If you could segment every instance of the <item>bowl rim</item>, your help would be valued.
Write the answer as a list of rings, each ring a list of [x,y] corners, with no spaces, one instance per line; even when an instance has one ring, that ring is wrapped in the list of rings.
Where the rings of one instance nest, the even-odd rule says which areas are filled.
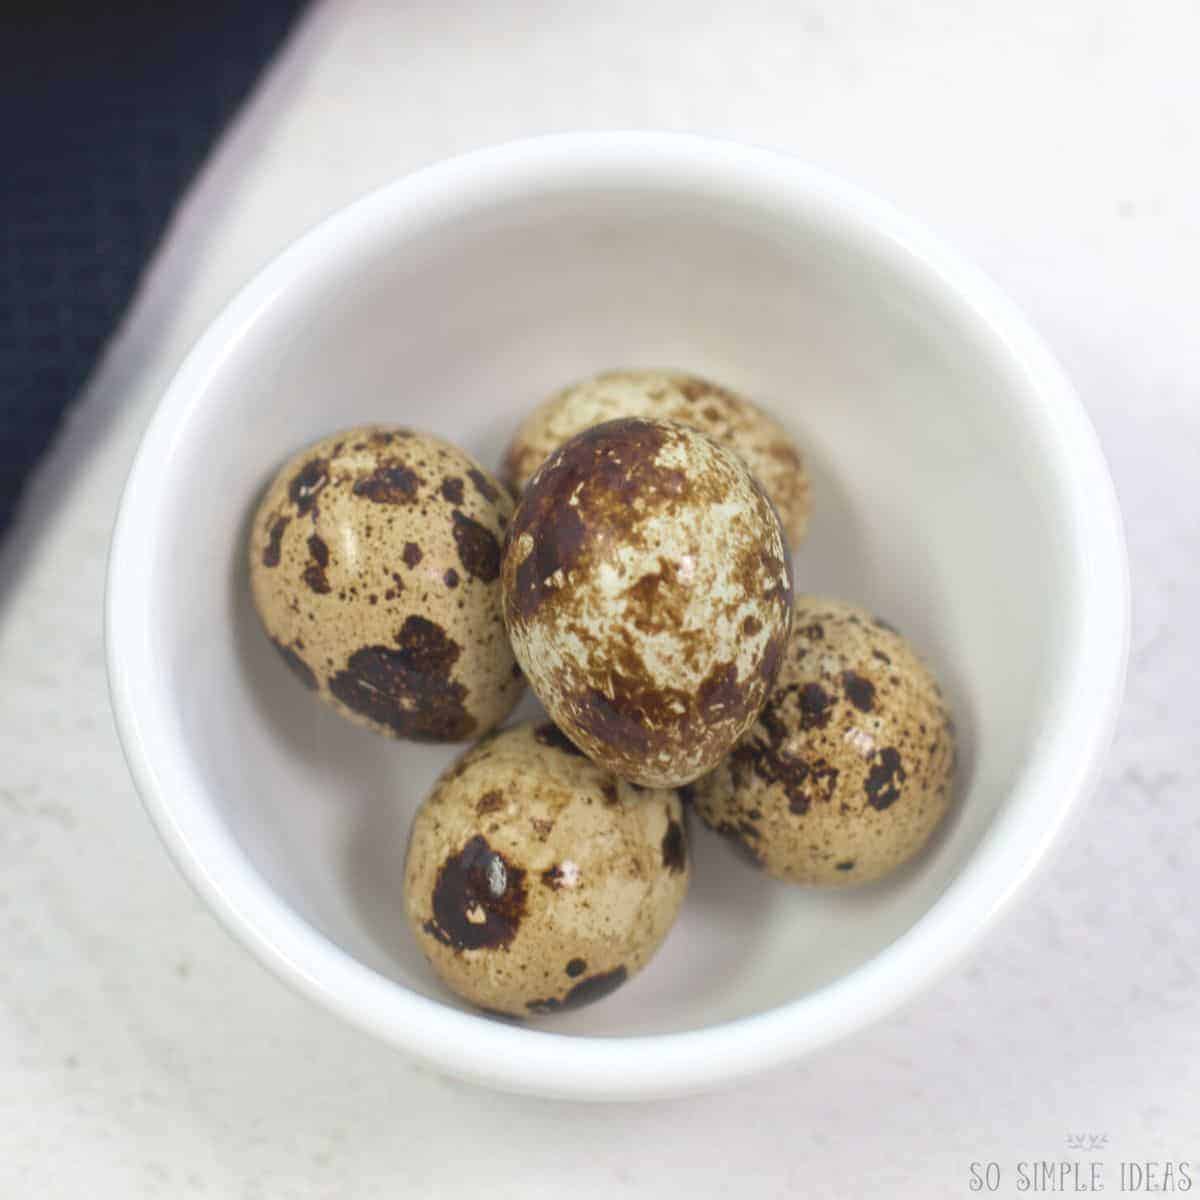
[[[784,1063],[845,1036],[894,1010],[961,960],[1027,881],[1083,795],[1096,783],[1120,708],[1129,642],[1129,576],[1117,497],[1094,429],[1064,372],[1015,305],[982,273],[918,224],[875,196],[785,153],[689,134],[643,131],[561,133],[506,143],[442,161],[381,187],[323,220],[252,277],[203,333],[168,385],[137,450],[120,502],[108,560],[105,627],[110,696],[119,736],[138,792],[167,849],[192,886],[230,932],[282,980],[343,1018],[440,1071],[503,1090],[574,1099],[634,1099],[682,1094],[720,1085]],[[146,595],[151,566],[145,548],[170,477],[179,431],[232,349],[290,286],[307,282],[348,244],[368,240],[400,219],[476,196],[601,176],[612,169],[645,171],[647,179],[680,174],[795,210],[816,208],[841,233],[871,247],[968,317],[1024,381],[1016,400],[1028,425],[1036,430],[1066,506],[1062,517],[1083,597],[1061,693],[1067,697],[1054,729],[1040,739],[1007,802],[946,890],[912,926],[868,961],[831,983],[773,1009],[685,1032],[614,1037],[576,1036],[503,1023],[430,999],[370,969],[312,928],[266,883],[209,804],[200,778],[191,768],[167,706],[153,703],[155,668]]]

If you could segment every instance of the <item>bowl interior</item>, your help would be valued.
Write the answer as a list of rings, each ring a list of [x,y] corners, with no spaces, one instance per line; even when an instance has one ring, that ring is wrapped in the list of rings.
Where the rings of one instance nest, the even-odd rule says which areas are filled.
[[[303,258],[289,286],[268,296],[231,339],[180,412],[169,446],[169,480],[149,534],[148,633],[173,723],[214,810],[259,873],[305,923],[378,974],[452,1006],[403,926],[400,882],[409,819],[435,777],[458,751],[393,743],[348,725],[298,687],[257,628],[244,571],[246,524],[260,491],[283,458],[313,438],[361,421],[397,421],[442,433],[494,467],[516,422],[552,388],[604,367],[674,365],[707,374],[755,398],[794,432],[811,464],[815,505],[811,536],[794,561],[798,589],[859,600],[897,624],[929,659],[945,685],[961,732],[961,764],[956,810],[927,853],[893,879],[861,891],[826,893],[793,889],[758,876],[701,826],[692,828],[696,880],[677,927],[647,971],[601,1005],[546,1020],[544,1028],[583,1035],[677,1032],[778,1007],[852,972],[920,919],[968,862],[1016,784],[1050,713],[1075,588],[1054,520],[1053,469],[1019,399],[1026,383],[914,258],[851,222],[820,196],[800,205],[680,173],[652,177],[616,167],[475,189],[443,188],[426,203],[376,204],[351,232]]]

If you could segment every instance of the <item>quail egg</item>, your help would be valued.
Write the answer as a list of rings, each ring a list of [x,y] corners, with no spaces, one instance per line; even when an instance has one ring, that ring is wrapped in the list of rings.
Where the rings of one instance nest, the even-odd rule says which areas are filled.
[[[708,380],[676,370],[614,370],[567,387],[544,402],[523,423],[507,450],[503,472],[506,481],[518,495],[541,462],[570,437],[592,426],[613,419],[633,416],[684,422],[737,453],[775,505],[790,544],[797,547],[804,538],[809,518],[809,483],[804,461],[791,437],[773,418],[744,397]]]
[[[736,454],[682,424],[630,418],[597,425],[567,441],[537,470],[523,494],[506,538],[502,574],[505,618],[517,660],[552,719],[595,761],[624,778],[652,788],[678,786],[713,768],[754,721],[769,693],[788,636],[792,597],[789,554],[777,517],[764,493]]]
[[[499,577],[502,541],[513,504],[505,491],[465,453],[439,438],[396,427],[370,426],[345,431],[315,443],[291,459],[277,474],[254,517],[250,539],[250,577],[253,599],[265,631],[298,679],[349,719],[391,736],[422,741],[458,741],[482,734],[504,719],[522,695],[523,683],[503,626]]]
[[[440,779],[412,822],[404,879],[407,921],[434,970],[451,989],[475,1005],[497,1013],[523,1017],[579,1007],[608,995],[645,965],[673,926],[688,886],[690,866],[682,808],[676,792],[637,789],[588,760],[551,723],[528,723],[494,735],[470,750]]]
[[[906,640],[891,627],[861,608],[833,600],[801,596],[796,603],[791,635],[773,694],[755,725],[717,770],[688,789],[696,810],[706,823],[729,837],[770,876],[806,884],[865,883],[885,875],[920,851],[950,807],[955,763],[955,728],[937,682]]]

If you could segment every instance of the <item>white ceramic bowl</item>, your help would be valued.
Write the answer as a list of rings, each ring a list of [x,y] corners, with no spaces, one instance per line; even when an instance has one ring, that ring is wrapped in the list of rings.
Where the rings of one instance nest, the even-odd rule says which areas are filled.
[[[1114,492],[1091,426],[1063,374],[1024,320],[987,280],[885,204],[785,156],[689,136],[576,134],[514,143],[453,160],[395,182],[326,221],[259,274],[199,341],[165,395],[133,465],[113,539],[108,590],[108,652],[114,710],[135,781],[172,855],[228,928],[284,979],[338,1014],[438,1069],[497,1087],[563,1097],[638,1097],[691,1091],[776,1065],[855,1030],[893,1007],[963,954],[1025,880],[1096,775],[1118,711],[1127,643],[1128,577]],[[454,750],[393,743],[347,724],[297,686],[255,625],[244,570],[246,523],[260,489],[288,453],[333,429],[362,421],[397,421],[437,431],[494,464],[518,419],[552,388],[605,366],[679,365],[717,378],[761,401],[794,431],[811,460],[815,509],[810,539],[795,559],[798,590],[832,593],[870,605],[907,631],[944,679],[962,733],[958,807],[927,853],[896,878],[859,892],[794,890],[754,874],[703,828],[694,828],[695,883],[678,926],[647,970],[603,1004],[522,1027],[469,1012],[439,987],[401,920],[401,867],[410,815]]]

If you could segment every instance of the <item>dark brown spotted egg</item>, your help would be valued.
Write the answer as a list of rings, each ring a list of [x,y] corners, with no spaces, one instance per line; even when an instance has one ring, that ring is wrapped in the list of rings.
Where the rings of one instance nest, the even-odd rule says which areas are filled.
[[[797,600],[792,633],[774,692],[756,724],[715,772],[693,785],[694,807],[707,824],[730,837],[761,867],[776,878],[807,884],[863,883],[880,878],[918,853],[950,807],[955,763],[955,729],[937,682],[906,640],[893,629],[861,608],[838,601],[801,596]]]
[[[648,787],[678,786],[713,768],[756,718],[771,689],[792,616],[790,565],[784,536],[769,500],[736,454],[680,424],[633,418],[608,422],[576,435],[551,455],[530,480],[509,529],[502,569],[505,618],[518,661],[552,719],[594,760],[622,777]]]
[[[352,720],[389,736],[424,741],[459,741],[483,734],[505,718],[520,698],[524,686],[503,626],[499,580],[501,545],[513,504],[505,491],[465,453],[441,439],[400,428],[373,426],[347,430],[310,446],[286,464],[272,482],[254,518],[250,541],[250,577],[254,602],[263,625],[283,659],[303,684]]]
[[[637,789],[588,760],[550,723],[522,725],[495,735],[466,753],[439,781],[412,824],[405,870],[406,911],[409,925],[435,971],[450,988],[473,1004],[494,1012],[523,1017],[579,1007],[609,994],[646,965],[675,921],[688,886],[690,870],[682,807],[675,792]]]
[[[772,417],[741,395],[702,377],[675,370],[610,370],[559,391],[531,413],[516,434],[507,451],[503,471],[506,483],[519,495],[534,472],[550,453],[579,432],[609,420],[632,417],[679,421],[701,431],[738,454],[773,502],[792,547],[804,540],[811,506],[806,465],[792,438]]]

